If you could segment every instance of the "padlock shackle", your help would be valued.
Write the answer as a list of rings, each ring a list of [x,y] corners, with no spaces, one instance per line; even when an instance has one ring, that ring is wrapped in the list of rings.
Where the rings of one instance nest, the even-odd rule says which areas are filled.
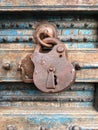
[[[54,44],[52,45],[62,44],[62,43],[59,39],[52,37],[53,38],[49,37],[44,39],[43,38],[43,42],[45,42],[47,44]]]
[[[57,30],[56,25],[52,24],[53,23],[44,22],[40,24],[36,27],[36,30],[34,34],[35,40],[35,41],[43,46],[48,47],[46,48],[50,48],[53,46],[51,44],[47,44],[42,40],[48,37],[52,38],[54,38],[52,37],[57,38]]]
[[[45,43],[43,40],[42,41],[40,37],[41,33],[38,33],[36,36],[37,39],[39,44],[42,44],[40,45],[50,48],[53,46],[50,44]],[[47,36],[51,37],[50,33],[48,36],[47,34]]]

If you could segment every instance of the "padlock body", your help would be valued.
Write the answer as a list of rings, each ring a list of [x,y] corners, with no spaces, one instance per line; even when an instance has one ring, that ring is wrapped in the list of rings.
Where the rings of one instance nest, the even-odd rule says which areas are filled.
[[[72,64],[68,61],[67,56],[67,52],[64,44],[56,44],[52,49],[52,50],[46,53],[44,53],[40,52],[40,45],[37,45],[37,46],[32,56],[31,55],[31,59],[34,64],[35,69],[34,67],[33,79],[34,83],[38,89],[39,89],[44,92],[58,92],[63,90],[66,89],[72,85],[75,80],[75,70]],[[50,69],[52,68],[53,70]],[[50,83],[50,87],[49,85]]]

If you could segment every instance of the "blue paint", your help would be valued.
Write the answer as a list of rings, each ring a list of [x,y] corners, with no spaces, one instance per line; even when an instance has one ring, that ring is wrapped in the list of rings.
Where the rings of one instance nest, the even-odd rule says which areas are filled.
[[[28,40],[29,38],[29,36],[19,36],[19,41],[17,42],[16,41],[17,36],[6,36],[5,38],[7,39],[7,42],[4,43],[11,43],[16,42],[17,43],[22,42],[25,44],[26,43],[28,43],[23,41],[25,40],[29,42]],[[0,36],[0,43],[4,42],[3,41],[3,38],[5,37],[2,36]]]
[[[17,30],[12,30],[10,31],[10,35],[14,35],[14,36],[16,35],[17,37],[18,33],[17,33]],[[6,30],[5,33],[7,33]],[[6,34],[7,35],[7,34]],[[8,35],[9,35],[9,34]]]
[[[15,91],[11,90],[8,91],[4,90],[6,91],[2,91],[2,93],[0,92],[1,95],[7,95],[5,96],[14,95],[12,94],[19,96],[30,96],[30,95],[34,96],[38,95],[36,96],[45,96],[46,94],[41,92],[42,91],[36,90],[31,90],[33,89],[29,90],[13,90]],[[88,97],[92,96],[93,92],[94,91],[88,90],[84,91],[76,91],[75,94],[76,95],[75,98],[79,96],[88,96]],[[48,94],[46,95],[49,96],[53,95],[52,96],[54,95],[55,97],[56,95],[60,98],[59,99],[61,98],[62,100],[62,94],[60,97],[56,94]],[[67,96],[68,99],[70,93],[72,93],[68,91],[68,92],[64,94]]]
[[[13,29],[9,30],[0,30],[0,36],[9,36],[7,35],[17,36],[18,32],[17,34],[17,30]]]
[[[76,42],[78,43],[76,43],[68,42],[63,44],[66,44],[68,48],[95,48],[95,43],[91,42],[84,43],[80,43]]]
[[[98,78],[93,78],[95,77],[89,78],[78,78],[77,76],[77,80],[82,81],[84,81],[84,83],[87,83],[87,80],[91,82],[92,81],[93,82],[94,81],[98,81]]]
[[[32,26],[29,26],[29,24],[25,22],[26,23],[22,22],[17,23],[19,24],[17,28],[16,24],[11,21],[10,23],[10,21],[7,23],[5,23],[5,28],[8,29],[12,30],[17,29],[29,29],[33,31],[33,30]],[[0,31],[2,31],[2,30],[6,32],[8,30],[3,29],[5,30],[2,29],[2,24],[0,24],[0,28],[1,30]],[[10,24],[14,25],[13,26],[13,29],[10,28]]]
[[[72,48],[78,48],[78,43],[64,43],[68,46],[67,47],[71,49]]]
[[[63,33],[63,35],[70,35],[71,34],[71,30],[65,30]]]
[[[79,29],[79,34],[86,35],[92,35],[93,34],[93,30],[89,29],[81,29],[80,31]]]
[[[78,35],[79,31],[80,30],[76,29],[75,28],[74,35]]]
[[[69,22],[73,21],[74,17],[70,16],[64,18],[63,16],[62,20],[66,21],[64,22]]]
[[[36,114],[38,115],[35,114],[33,115],[28,116],[28,120],[31,124],[32,123],[43,126],[44,125],[48,126],[48,128],[53,128],[51,127],[56,126],[62,124],[63,125],[70,124],[70,125],[75,123],[80,120],[84,120],[85,122],[85,118],[87,119],[88,117],[89,121],[92,121],[94,118],[94,114],[92,114],[86,115],[86,117],[83,116],[82,118],[81,115],[76,116],[64,114]],[[83,130],[83,126],[82,129]]]
[[[98,67],[98,66],[88,65],[90,66],[87,65],[85,65],[81,68],[84,69],[97,69]]]
[[[0,91],[3,90],[10,90],[10,89],[15,91],[16,90],[21,90],[19,91],[25,90],[25,91],[27,90],[40,91],[36,89],[35,90],[31,88],[33,88],[33,85],[32,84],[28,84],[28,85],[24,83],[17,83],[17,84],[13,82],[14,83],[0,83]],[[94,89],[94,85],[91,83],[81,83],[83,84],[79,83],[76,83],[72,85],[72,88],[78,90],[76,89],[80,90],[82,90],[80,89],[85,87],[86,90],[90,90],[93,91]],[[69,91],[69,90],[68,89],[68,91]]]
[[[95,47],[94,43],[90,42],[86,42],[88,43],[78,43],[78,47],[76,48],[95,48]]]
[[[42,124],[40,125],[45,124],[49,125],[48,126],[48,128],[50,128],[54,126],[55,126],[55,125],[60,123],[64,125],[64,124],[69,123],[73,123],[74,122],[74,118],[64,114],[60,115],[62,114],[55,114],[51,115],[45,114],[46,115],[42,114],[40,114],[36,115],[32,116],[32,115],[28,117],[28,121],[33,122],[37,124]]]
[[[33,44],[34,43],[30,42],[28,43],[29,47],[32,47],[33,49]]]
[[[80,98],[85,96],[84,95],[88,97],[93,95],[95,93],[92,91],[88,91],[80,92],[82,91],[77,91],[76,95],[77,93],[77,96],[80,96]]]
[[[62,34],[63,35],[78,35],[78,29],[63,29]]]
[[[27,23],[23,24],[25,23],[20,23],[19,26],[20,29],[26,29],[30,28],[28,24]]]
[[[26,30],[28,29],[24,30],[23,28],[23,30],[19,29],[8,29],[2,30],[1,28],[0,32],[0,36],[32,36],[32,33],[35,31],[33,30],[29,30],[31,29]]]
[[[77,106],[78,107],[83,107],[88,108],[94,104],[91,102],[84,102],[86,103],[82,102],[79,102]]]
[[[13,6],[13,2],[9,1],[6,5],[7,6]]]

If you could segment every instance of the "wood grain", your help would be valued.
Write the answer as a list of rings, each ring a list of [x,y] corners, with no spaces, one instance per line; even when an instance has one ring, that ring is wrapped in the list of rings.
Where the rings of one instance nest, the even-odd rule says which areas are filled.
[[[30,0],[29,1],[27,0],[22,1],[24,0],[17,1],[19,0],[14,1],[12,0],[8,1],[10,0],[1,0],[0,3],[0,10],[5,11],[22,11],[26,10],[27,11],[33,10],[46,11],[46,10],[49,11],[60,11],[58,10],[63,11],[74,10],[85,11],[83,10],[90,11],[94,11],[92,10],[96,11],[95,10],[97,11],[98,1],[96,0],[74,0],[72,1],[73,0],[66,1],[68,0],[63,1],[65,0],[58,1],[58,0],[51,1],[53,0],[46,0],[48,1],[42,0],[32,0],[34,1]]]

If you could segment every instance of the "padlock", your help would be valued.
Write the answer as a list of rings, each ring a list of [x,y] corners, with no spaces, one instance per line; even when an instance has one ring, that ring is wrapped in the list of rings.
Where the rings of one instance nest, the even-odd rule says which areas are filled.
[[[56,44],[48,52],[44,52],[42,46],[39,44],[37,44],[34,52],[31,56],[31,59],[34,65],[34,69],[33,78],[34,83],[37,88],[44,92],[51,93],[59,92],[68,88],[74,83],[75,79],[75,70],[72,64],[68,61],[67,56],[67,50],[65,46],[62,42],[55,38],[45,38],[43,41],[48,44],[48,43],[55,42]]]

